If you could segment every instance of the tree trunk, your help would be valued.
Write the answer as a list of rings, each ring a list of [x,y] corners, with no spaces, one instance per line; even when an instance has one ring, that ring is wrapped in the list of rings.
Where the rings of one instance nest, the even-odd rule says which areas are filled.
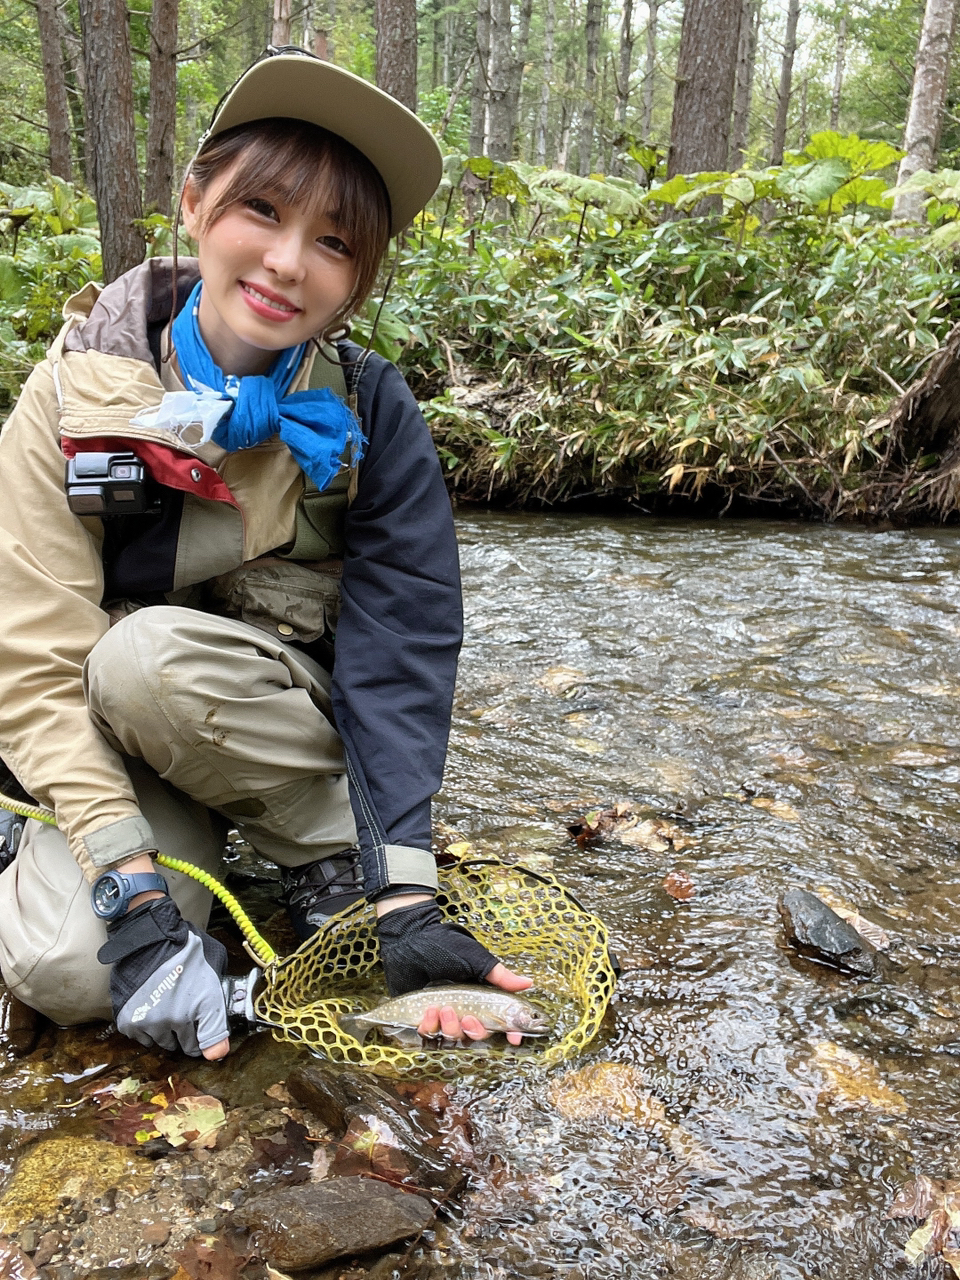
[[[412,111],[417,111],[417,21],[415,0],[376,0],[376,82],[379,87],[393,96]]]
[[[846,15],[842,15],[839,22],[837,35],[834,80],[832,93],[829,128],[834,131],[838,129],[845,64],[847,28],[847,20]]]
[[[770,165],[782,165],[786,142],[787,120],[791,93],[793,66],[796,48],[796,37],[800,6],[800,0],[789,0],[787,18],[784,49],[781,66],[777,111],[775,120]]]
[[[291,7],[290,0],[274,0],[271,42],[273,46],[280,47],[291,44]]]
[[[749,123],[756,58],[758,25],[760,9],[759,0],[744,0],[741,12],[741,23],[738,44],[737,71],[733,113],[730,164],[731,171],[742,166],[749,139]]]
[[[646,33],[646,54],[643,87],[643,103],[642,138],[647,143],[651,140],[657,49],[658,14],[661,0],[648,0],[648,21]]]
[[[95,190],[100,226],[105,279],[108,283],[143,260],[145,249],[143,231],[134,223],[143,217],[137,160],[131,60],[125,0],[80,0],[90,152],[95,158]]]
[[[174,177],[175,155],[177,42],[178,32],[178,0],[153,0],[150,31],[150,75],[145,185],[144,199],[145,207],[169,216],[171,212],[171,195]]]
[[[48,133],[50,173],[67,181],[72,181],[71,131],[64,73],[64,60],[55,0],[37,0],[37,12],[42,61]]]
[[[587,0],[586,15],[586,64],[584,84],[584,94],[578,150],[578,168],[580,176],[588,176],[591,171],[596,111],[596,90],[597,68],[603,5],[603,0]]]
[[[95,167],[91,147],[86,106],[86,86],[81,39],[64,8],[57,6],[57,17],[60,36],[65,54],[65,78],[70,112],[74,133],[83,142],[80,152],[83,181],[93,190]]]
[[[512,153],[519,123],[521,98],[524,73],[528,52],[533,0],[520,0],[518,33],[511,66],[509,100],[509,113],[510,149]]]
[[[488,123],[487,156],[501,162],[512,158],[512,141],[510,133],[510,81],[512,70],[511,41],[511,0],[490,0],[490,52],[488,68]]]
[[[621,141],[614,140],[609,170],[613,176],[619,176],[621,169],[619,154],[623,145],[622,138],[625,133],[630,94],[630,85],[634,39],[632,28],[633,8],[633,0],[624,0],[622,17],[618,67],[616,77],[616,100],[615,119],[618,127],[616,131]]]
[[[906,153],[899,166],[898,189],[915,173],[921,170],[932,171],[936,165],[941,127],[949,80],[951,47],[956,17],[957,0],[927,0],[919,43],[904,145]],[[898,190],[895,196],[893,217],[919,221],[925,221],[923,192]]]
[[[487,134],[488,71],[490,58],[491,10],[491,0],[477,0],[476,37],[477,62],[471,105],[471,125],[469,146],[470,156],[479,156],[484,154]]]
[[[544,40],[542,70],[534,160],[535,164],[542,165],[546,163],[550,100],[553,75],[555,44],[556,6],[555,0],[548,0],[544,20]]]
[[[728,157],[731,117],[734,95],[742,0],[686,0],[683,16],[672,121],[668,175],[725,169]]]

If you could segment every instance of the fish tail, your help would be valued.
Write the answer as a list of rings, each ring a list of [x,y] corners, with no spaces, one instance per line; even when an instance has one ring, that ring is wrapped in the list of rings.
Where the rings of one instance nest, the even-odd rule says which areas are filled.
[[[344,1033],[363,1045],[370,1030],[370,1025],[357,1015],[344,1014],[339,1019],[339,1026]]]

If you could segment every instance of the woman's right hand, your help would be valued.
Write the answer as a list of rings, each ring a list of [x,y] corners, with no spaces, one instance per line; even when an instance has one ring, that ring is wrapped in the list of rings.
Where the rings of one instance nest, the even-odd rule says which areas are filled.
[[[165,896],[146,901],[108,926],[108,939],[98,953],[100,963],[111,964],[110,992],[118,1031],[145,1045],[156,1044],[165,1049],[213,1059],[223,1057],[229,1050],[227,1010],[221,981],[226,971],[226,949],[218,942],[183,919],[173,900]]]

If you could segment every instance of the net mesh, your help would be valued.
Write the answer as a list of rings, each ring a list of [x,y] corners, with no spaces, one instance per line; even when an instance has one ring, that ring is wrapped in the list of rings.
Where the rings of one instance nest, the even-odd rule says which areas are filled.
[[[543,991],[566,1010],[555,1035],[534,1044],[523,1060],[549,1066],[579,1053],[596,1035],[616,982],[604,925],[580,905],[553,877],[495,861],[471,860],[441,870],[437,903],[446,920],[463,925],[509,967],[534,977],[533,1000]],[[255,1011],[279,1040],[300,1043],[332,1061],[370,1067],[382,1074],[428,1073],[436,1076],[464,1069],[464,1049],[420,1049],[370,1042],[361,1045],[339,1027],[340,1016],[368,1008],[377,998],[347,997],[344,990],[368,977],[377,964],[379,954],[374,909],[362,901],[337,916],[315,936],[267,971],[265,986],[255,1000]]]

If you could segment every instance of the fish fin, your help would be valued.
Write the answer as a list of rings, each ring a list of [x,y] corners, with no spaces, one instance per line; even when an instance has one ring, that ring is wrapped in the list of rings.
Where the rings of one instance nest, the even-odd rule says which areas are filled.
[[[380,1030],[393,1041],[403,1046],[411,1048],[422,1048],[424,1041],[415,1028],[385,1025]]]
[[[360,1015],[352,1015],[344,1014],[339,1019],[339,1026],[344,1033],[363,1045],[370,1030],[370,1025],[362,1019]]]

